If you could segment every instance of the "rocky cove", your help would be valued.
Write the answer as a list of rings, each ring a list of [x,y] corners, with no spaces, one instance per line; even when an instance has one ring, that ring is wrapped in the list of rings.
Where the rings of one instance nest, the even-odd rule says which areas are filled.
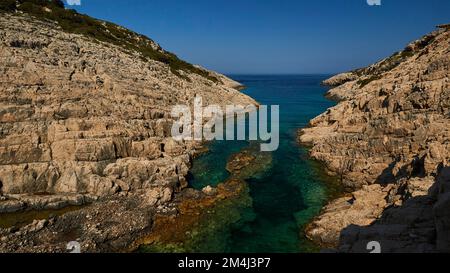
[[[33,247],[25,251],[40,251],[35,240],[40,239],[42,251],[64,251],[67,240],[86,241],[95,243],[82,243],[82,248],[87,247],[89,252],[120,251],[161,252],[246,252],[271,251],[282,252],[317,251],[316,247],[304,238],[301,227],[315,215],[330,197],[335,195],[332,191],[333,179],[322,173],[320,165],[310,161],[305,149],[300,148],[295,141],[295,133],[298,119],[292,115],[291,110],[299,114],[304,125],[322,109],[312,106],[306,114],[293,108],[282,112],[282,116],[291,117],[282,127],[282,148],[274,154],[260,152],[258,143],[227,141],[207,144],[209,152],[199,146],[194,155],[192,174],[187,176],[192,187],[174,193],[173,197],[163,205],[157,205],[154,209],[137,198],[133,192],[124,195],[120,192],[115,195],[101,198],[82,209],[59,216],[52,215],[48,220],[36,221],[30,225],[19,230],[17,228],[7,229],[5,233],[26,234],[22,237],[5,236],[11,245],[17,245],[27,238]],[[250,77],[242,76],[239,80],[249,86],[245,93],[262,92],[267,100],[280,81],[289,93],[280,98],[281,102],[293,99],[291,93],[302,89],[306,98],[297,97],[306,104],[317,99],[326,106],[333,105],[321,97],[325,89],[319,85],[323,77],[308,76],[261,78],[256,81]],[[119,221],[126,222],[137,216],[142,217],[141,209],[150,212],[142,222],[133,221],[130,225],[118,226]],[[138,228],[147,226],[148,230],[133,236],[124,237],[129,229],[138,224]],[[112,232],[122,236],[120,243],[104,237]],[[86,227],[95,227],[95,233],[90,234],[86,232]],[[112,215],[109,210],[103,212],[104,205],[114,210]],[[117,243],[121,248],[111,246],[111,242]],[[39,232],[33,233],[28,230],[34,231],[37,224]],[[106,226],[102,223],[107,219],[110,224]],[[56,229],[54,221],[61,221]],[[48,241],[58,246],[49,246]],[[286,160],[290,160],[293,164],[286,164]],[[67,230],[67,226],[75,227]],[[238,238],[246,238],[245,242]]]
[[[178,249],[186,249],[190,252],[239,253],[292,253],[318,251],[318,247],[306,239],[302,230],[305,224],[318,214],[323,205],[331,198],[338,195],[341,191],[336,179],[325,174],[322,165],[310,159],[306,149],[296,143],[296,131],[298,127],[306,126],[309,120],[334,103],[323,98],[323,93],[327,90],[319,84],[327,76],[280,76],[234,75],[231,77],[248,87],[242,92],[256,99],[262,104],[276,103],[280,105],[280,146],[278,150],[270,153],[260,151],[259,143],[243,141],[218,141],[208,144],[209,151],[193,161],[189,183],[196,190],[208,189],[231,179],[238,179],[245,187],[240,198],[219,203],[218,209],[212,209],[191,235],[196,239],[186,245],[176,244]],[[155,251],[155,247],[147,247],[147,251]]]
[[[187,104],[197,95],[208,98],[209,102],[220,105],[233,104],[257,104],[254,100],[236,90],[240,85],[222,75],[183,63],[162,49],[153,41],[117,26],[111,26],[106,35],[114,31],[121,32],[123,37],[141,44],[141,49],[126,49],[123,44],[105,43],[89,36],[63,31],[57,22],[37,18],[26,13],[3,13],[0,19],[1,59],[1,101],[0,174],[1,214],[35,210],[63,209],[69,206],[90,205],[62,215],[36,221],[26,226],[1,229],[0,252],[64,252],[68,241],[77,240],[86,252],[123,251],[150,232],[155,214],[173,211],[172,203],[174,196],[180,194],[187,186],[186,178],[194,155],[201,147],[201,143],[176,143],[170,135],[172,121],[169,114],[173,104]],[[151,59],[161,55],[180,63],[175,73],[171,65]],[[56,11],[66,12],[50,5]]]
[[[119,26],[70,11],[46,1],[28,1],[32,4],[0,6],[0,252],[67,252],[67,242],[78,241],[83,252],[313,252],[327,247],[340,252],[365,252],[368,241],[379,241],[384,252],[449,252],[449,126],[449,25],[442,25],[434,32],[410,44],[403,50],[371,66],[332,77],[317,75],[289,76],[226,76],[182,61],[150,39]],[[255,142],[216,142],[208,144],[173,140],[170,132],[173,122],[170,111],[174,104],[190,105],[196,95],[204,98],[207,104],[281,105],[280,149],[272,153],[260,153]],[[338,104],[321,97],[327,90],[322,83],[333,88],[325,95]]]
[[[223,75],[183,62],[148,38],[118,26],[65,10],[48,2],[30,1],[29,5],[17,6],[15,11],[1,12],[1,95],[0,180],[1,192],[0,210],[3,225],[0,231],[0,252],[67,252],[67,242],[78,241],[83,252],[174,251],[226,251],[230,249],[227,234],[243,222],[241,232],[255,226],[255,236],[273,233],[264,243],[266,247],[251,244],[258,242],[257,237],[249,237],[249,249],[237,249],[241,251],[262,251],[273,243],[275,252],[298,252],[302,244],[300,226],[317,212],[327,199],[326,189],[310,164],[295,142],[296,117],[286,114],[291,119],[286,124],[283,152],[291,150],[293,154],[281,152],[274,157],[254,152],[253,145],[236,143],[224,145],[231,153],[225,155],[214,151],[210,154],[218,157],[222,166],[198,168],[208,156],[202,157],[192,166],[193,159],[206,148],[201,142],[175,142],[169,134],[173,123],[170,113],[172,105],[191,105],[195,96],[204,98],[206,104],[227,105],[258,105],[255,100],[239,91],[243,88],[241,84]],[[288,93],[280,98],[285,106],[300,84],[306,92],[305,97],[313,101],[317,98],[327,107],[333,105],[320,97],[324,90],[319,84],[324,78],[288,77],[257,81],[258,86],[273,82],[270,88],[257,89],[248,81],[247,93],[264,91],[263,103],[281,82]],[[275,219],[267,225],[254,222],[253,203],[270,205],[270,199],[281,201],[270,212],[281,216],[280,223]],[[301,169],[289,164],[276,174],[281,178],[288,175],[279,188],[266,182],[274,181],[266,173],[283,166],[284,159],[302,163]],[[326,108],[313,107],[307,115],[292,108],[288,109],[300,115],[303,124]],[[223,173],[219,180],[213,174],[203,186],[202,172]],[[260,199],[250,195],[255,187],[265,190]],[[248,180],[264,177],[261,186]],[[301,175],[311,177],[310,186],[294,181],[309,181]],[[308,204],[301,199],[301,191],[307,193]],[[278,200],[271,198],[274,188],[280,196]],[[256,217],[256,221],[268,219]]]

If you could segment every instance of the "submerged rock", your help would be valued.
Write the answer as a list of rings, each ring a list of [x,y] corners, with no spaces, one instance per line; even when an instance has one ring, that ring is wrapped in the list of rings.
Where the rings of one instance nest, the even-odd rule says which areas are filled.
[[[177,253],[208,252],[216,253],[225,251],[226,243],[226,237],[223,236],[231,226],[242,219],[241,211],[246,208],[251,206],[251,198],[249,197],[247,185],[244,181],[237,179],[230,179],[205,192],[200,192],[196,191],[192,192],[186,191],[184,194],[177,196],[176,201],[177,215],[156,215],[154,225],[152,231],[149,235],[142,238],[138,243],[140,252],[173,252]]]
[[[261,152],[258,145],[252,144],[250,146],[237,153],[232,155],[229,159],[226,166],[227,171],[231,174],[232,177],[244,180],[247,179],[262,176],[265,172],[271,168],[272,164],[272,154],[267,152]]]

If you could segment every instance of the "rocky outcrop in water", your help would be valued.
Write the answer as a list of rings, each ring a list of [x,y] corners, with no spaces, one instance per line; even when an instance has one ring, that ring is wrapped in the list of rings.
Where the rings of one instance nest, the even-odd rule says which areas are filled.
[[[450,164],[450,31],[446,25],[439,29],[410,44],[402,51],[371,66],[333,77],[324,83],[335,87],[325,95],[341,102],[310,122],[310,127],[300,131],[298,141],[312,145],[310,156],[325,163],[328,172],[341,178],[347,189],[354,192],[329,204],[322,213],[306,230],[310,238],[326,246],[337,246],[340,238],[340,251],[366,251],[367,241],[385,241],[385,251],[396,252],[447,251],[449,246],[447,238],[450,230],[448,214],[448,190],[442,180],[446,169]],[[439,194],[428,192],[432,185],[440,187]]]
[[[198,143],[174,141],[171,136],[172,119],[170,112],[174,105],[192,105],[195,96],[201,96],[205,104],[257,104],[254,100],[237,91],[240,85],[220,74],[189,65],[164,50],[153,41],[120,27],[52,6],[38,7],[33,16],[25,12],[0,12],[0,214],[33,209],[57,209],[72,205],[95,204],[52,221],[39,222],[36,226],[0,231],[0,252],[45,251],[61,251],[68,239],[82,238],[89,251],[118,251],[151,230],[153,213],[166,209],[175,196],[187,186],[186,179],[193,155],[198,147]],[[65,32],[67,22],[36,17],[59,12],[98,24],[96,36]]]

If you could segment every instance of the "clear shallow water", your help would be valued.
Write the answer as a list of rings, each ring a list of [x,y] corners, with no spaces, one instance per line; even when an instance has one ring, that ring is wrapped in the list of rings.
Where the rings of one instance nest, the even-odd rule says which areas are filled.
[[[235,75],[232,78],[244,84],[247,88],[244,92],[264,105],[280,105],[280,146],[278,150],[272,153],[273,161],[267,172],[261,177],[252,178],[247,181],[252,202],[251,206],[239,209],[240,219],[226,228],[222,228],[211,237],[222,237],[220,251],[244,253],[267,252],[300,252],[313,251],[314,247],[304,238],[300,228],[317,215],[330,196],[339,190],[335,188],[335,179],[329,177],[324,174],[319,164],[309,159],[307,149],[299,146],[296,141],[297,128],[307,127],[308,121],[333,106],[333,102],[326,100],[323,96],[327,89],[319,84],[328,76],[307,75],[285,76],[257,76]],[[200,189],[208,185],[215,185],[227,179],[229,175],[225,169],[228,158],[249,144],[241,141],[217,141],[209,144],[211,152],[196,159],[192,171],[191,186]],[[204,240],[214,242],[216,238],[204,238]]]

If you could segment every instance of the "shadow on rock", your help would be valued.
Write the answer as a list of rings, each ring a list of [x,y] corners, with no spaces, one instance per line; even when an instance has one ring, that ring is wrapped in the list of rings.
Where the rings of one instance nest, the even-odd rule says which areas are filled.
[[[350,225],[341,231],[340,238],[340,242],[338,250],[342,252],[371,252],[368,248],[368,243],[374,241],[380,243],[382,253],[412,253],[435,252],[450,252],[450,167],[441,167],[435,182],[425,195],[412,196],[405,201],[401,206],[393,206],[384,210],[380,218],[372,224],[367,226]]]

